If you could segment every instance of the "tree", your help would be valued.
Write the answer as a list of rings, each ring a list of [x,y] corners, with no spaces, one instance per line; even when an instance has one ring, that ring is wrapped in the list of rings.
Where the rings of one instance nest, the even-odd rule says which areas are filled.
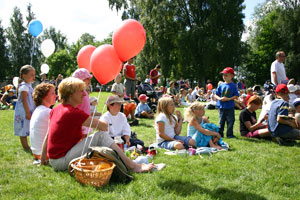
[[[246,66],[249,71],[254,73],[255,83],[263,83],[268,79],[270,79],[270,68],[271,64],[275,59],[275,55],[277,51],[282,50],[287,54],[287,58],[285,64],[286,71],[289,78],[295,78],[300,79],[299,61],[300,57],[300,25],[299,21],[300,13],[300,6],[298,1],[294,0],[281,1],[277,0],[273,0],[265,3],[256,8],[256,12],[254,16],[254,26],[252,28],[249,41],[250,49],[248,56],[248,62],[246,62]]]
[[[43,35],[41,36],[41,40],[44,41],[46,39],[50,39],[54,42],[56,51],[61,50],[67,49],[68,47],[67,41],[67,37],[62,33],[58,29],[58,31],[53,27],[52,26],[48,28],[50,29],[46,29],[43,31]]]
[[[9,75],[9,71],[10,67],[9,67],[10,65],[8,57],[8,50],[7,45],[4,28],[3,28],[1,24],[2,22],[0,19],[0,81],[4,81],[5,80],[7,75]]]
[[[148,0],[144,1],[137,1],[109,0],[109,4],[111,8],[124,9],[123,18],[131,18],[138,19],[143,25],[147,33],[147,41],[143,50],[137,57],[136,61],[139,66],[144,67],[137,70],[145,72],[145,66],[153,65],[159,63],[162,65],[162,73],[165,77],[178,79],[181,76],[192,80],[217,79],[220,69],[224,67],[239,65],[241,62],[242,43],[240,41],[243,30],[243,0],[228,0],[222,1],[194,0],[178,0],[170,1],[166,0],[152,1]],[[148,67],[147,72],[142,74],[148,74]]]
[[[70,55],[66,49],[65,50],[61,50],[57,51],[49,57],[47,59],[47,64],[48,64],[50,69],[49,72],[49,77],[52,76],[56,76],[59,74],[61,74],[65,76],[71,76],[71,75],[77,68],[76,63],[76,59],[75,59]]]
[[[13,13],[12,17],[10,20],[10,25],[7,29],[7,36],[9,43],[10,60],[12,65],[11,67],[10,65],[11,73],[15,76],[19,75],[19,70],[23,65],[31,63],[30,62],[30,57],[29,52],[26,52],[26,38],[25,33],[24,33],[26,29],[23,25],[23,18],[19,8],[15,7]]]

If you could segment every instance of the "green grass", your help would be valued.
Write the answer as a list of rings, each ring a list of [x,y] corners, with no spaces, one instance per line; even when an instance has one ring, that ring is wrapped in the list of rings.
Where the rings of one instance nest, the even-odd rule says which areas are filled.
[[[164,150],[159,150],[159,154],[154,159],[155,164],[162,162],[167,165],[165,169],[156,173],[134,174],[135,180],[127,184],[110,183],[110,184],[98,189],[88,186],[83,186],[66,172],[56,172],[49,166],[38,167],[32,164],[34,157],[22,150],[19,138],[13,135],[13,111],[0,111],[1,134],[0,141],[0,199],[223,199],[299,199],[300,174],[300,150],[298,146],[291,147],[279,146],[273,142],[261,140],[240,138],[236,139],[223,139],[233,147],[231,151],[217,153],[210,157],[204,155],[202,159],[197,156],[187,157],[163,155]],[[155,141],[154,120],[140,119],[140,126],[132,128],[144,142],[147,146]],[[216,110],[207,110],[206,115],[210,117],[211,122],[218,124],[218,114]],[[109,93],[102,92],[98,111],[102,111],[104,102]],[[239,137],[239,130],[238,111],[236,111],[236,120],[234,130],[235,135]],[[186,135],[186,122],[182,131],[182,135]],[[94,92],[92,96],[98,96]]]

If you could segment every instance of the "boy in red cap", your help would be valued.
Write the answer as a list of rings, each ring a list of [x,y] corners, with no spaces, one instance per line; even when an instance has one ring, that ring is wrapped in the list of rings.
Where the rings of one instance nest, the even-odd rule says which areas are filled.
[[[232,81],[233,76],[234,78],[234,71],[232,68],[228,67],[221,72],[223,75],[223,79],[225,82],[218,86],[215,97],[217,98],[217,106],[219,110],[219,132],[222,137],[224,137],[223,130],[224,132],[225,122],[227,123],[227,138],[236,138],[233,134],[233,127],[235,120],[234,109],[235,103],[234,99],[238,99],[239,95],[237,86]]]
[[[269,113],[268,122],[268,128],[270,132],[272,137],[275,137],[276,141],[280,144],[284,144],[284,140],[287,139],[295,139],[299,140],[300,138],[300,132],[297,128],[297,126],[295,122],[295,120],[286,120],[287,115],[288,117],[289,107],[289,91],[286,85],[284,84],[279,84],[276,88],[275,92],[276,92],[277,99],[274,100],[271,105]]]
[[[153,118],[154,114],[149,106],[148,107],[147,101],[148,97],[144,94],[142,94],[139,96],[139,100],[140,102],[137,107],[135,113],[135,117],[144,118]]]

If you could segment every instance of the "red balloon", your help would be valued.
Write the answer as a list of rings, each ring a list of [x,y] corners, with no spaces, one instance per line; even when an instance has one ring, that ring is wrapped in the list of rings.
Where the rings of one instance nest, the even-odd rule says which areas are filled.
[[[145,44],[146,40],[146,33],[144,28],[141,23],[135,20],[131,19],[127,20],[125,20],[121,26],[113,33],[112,39],[112,43],[120,59],[120,60],[124,62],[137,55],[143,48]]]
[[[91,66],[92,72],[95,77],[99,82],[100,84],[104,85],[109,82],[113,80],[120,72],[122,68],[122,64],[123,64],[119,58],[113,46],[112,45],[104,44],[106,45],[102,45],[97,48],[96,49],[91,56],[90,64]]]
[[[90,72],[91,72],[90,61],[91,56],[94,51],[97,48],[91,45],[87,45],[83,47],[82,47],[78,53],[77,56],[77,61],[79,68],[84,68],[88,70]]]

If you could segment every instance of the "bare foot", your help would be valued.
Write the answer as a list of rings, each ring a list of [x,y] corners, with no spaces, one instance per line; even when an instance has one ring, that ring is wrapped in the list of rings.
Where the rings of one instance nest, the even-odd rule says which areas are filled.
[[[134,168],[133,167],[132,172],[139,173],[147,172],[151,170],[153,168],[154,164],[153,162],[149,164],[136,164]]]

